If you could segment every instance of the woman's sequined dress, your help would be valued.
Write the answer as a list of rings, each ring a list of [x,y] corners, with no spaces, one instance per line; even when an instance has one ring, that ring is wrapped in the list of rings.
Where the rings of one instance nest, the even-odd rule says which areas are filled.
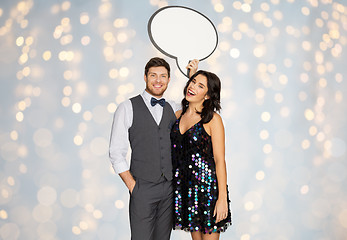
[[[182,135],[179,129],[180,117],[175,123],[171,131],[172,159],[173,165],[174,207],[174,229],[181,229],[187,231],[200,231],[204,233],[224,232],[231,223],[231,214],[229,208],[228,217],[222,221],[216,224],[213,216],[215,204],[218,197],[218,186],[214,159],[213,154],[211,138],[206,132],[201,121],[194,125]],[[228,209],[230,202],[228,196]]]

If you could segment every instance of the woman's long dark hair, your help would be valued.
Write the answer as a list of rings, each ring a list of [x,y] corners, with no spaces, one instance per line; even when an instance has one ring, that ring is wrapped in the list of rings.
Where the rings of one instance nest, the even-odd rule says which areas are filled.
[[[208,123],[213,117],[213,115],[215,111],[219,111],[221,109],[220,102],[220,98],[221,84],[220,80],[216,74],[202,70],[198,70],[195,74],[191,76],[186,85],[184,89],[184,96],[186,96],[187,90],[188,87],[190,83],[196,76],[200,74],[206,77],[207,79],[207,86],[208,90],[206,95],[210,97],[207,99],[203,102],[203,108],[201,112],[197,112],[201,115],[202,121],[202,123]],[[182,105],[182,115],[185,113],[188,107],[189,103],[184,97],[181,103]]]

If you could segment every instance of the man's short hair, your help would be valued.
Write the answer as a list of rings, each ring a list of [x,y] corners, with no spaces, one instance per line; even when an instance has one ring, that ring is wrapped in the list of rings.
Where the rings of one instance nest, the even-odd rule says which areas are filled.
[[[166,68],[168,72],[168,77],[170,77],[170,66],[164,59],[157,57],[153,57],[155,58],[151,58],[147,63],[145,67],[145,75],[147,76],[149,69],[149,68],[154,67],[158,67],[162,66]]]

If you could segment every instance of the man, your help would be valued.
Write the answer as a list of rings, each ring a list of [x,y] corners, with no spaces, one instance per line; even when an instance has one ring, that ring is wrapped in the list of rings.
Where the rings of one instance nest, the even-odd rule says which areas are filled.
[[[129,213],[130,218],[131,236],[132,240],[162,240],[169,239],[172,227],[172,214],[173,210],[172,187],[172,171],[171,156],[170,133],[171,127],[176,119],[175,115],[176,107],[172,104],[165,101],[162,97],[170,81],[170,65],[163,59],[155,57],[149,60],[145,67],[144,79],[146,84],[146,89],[142,94],[132,98],[120,104],[115,113],[112,128],[109,153],[111,162],[114,169],[120,176],[129,190],[130,194]],[[128,166],[126,159],[129,143],[132,151],[130,169]]]
[[[171,127],[176,119],[175,112],[179,109],[176,104],[167,102],[162,97],[170,81],[170,66],[164,59],[155,57],[149,60],[145,67],[145,71],[144,78],[146,85],[145,91],[141,94],[126,101],[119,105],[114,115],[110,143],[110,159],[115,172],[119,174],[129,190],[130,194],[129,213],[132,240],[164,240],[169,239],[171,234],[173,213],[172,173],[171,152],[170,135]],[[199,60],[192,60],[187,67],[190,76],[197,71]],[[126,161],[126,158],[129,142],[132,150],[130,169]]]

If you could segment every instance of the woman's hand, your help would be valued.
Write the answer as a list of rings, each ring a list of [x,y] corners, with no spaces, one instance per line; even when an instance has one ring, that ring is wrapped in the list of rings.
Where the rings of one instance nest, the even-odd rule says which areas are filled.
[[[228,208],[227,197],[220,199],[217,200],[215,207],[213,216],[216,216],[216,223],[217,223],[227,218],[228,214]]]
[[[190,69],[189,75],[189,79],[194,73],[196,73],[198,68],[199,60],[195,59],[191,61],[190,61],[186,68],[189,69]]]

